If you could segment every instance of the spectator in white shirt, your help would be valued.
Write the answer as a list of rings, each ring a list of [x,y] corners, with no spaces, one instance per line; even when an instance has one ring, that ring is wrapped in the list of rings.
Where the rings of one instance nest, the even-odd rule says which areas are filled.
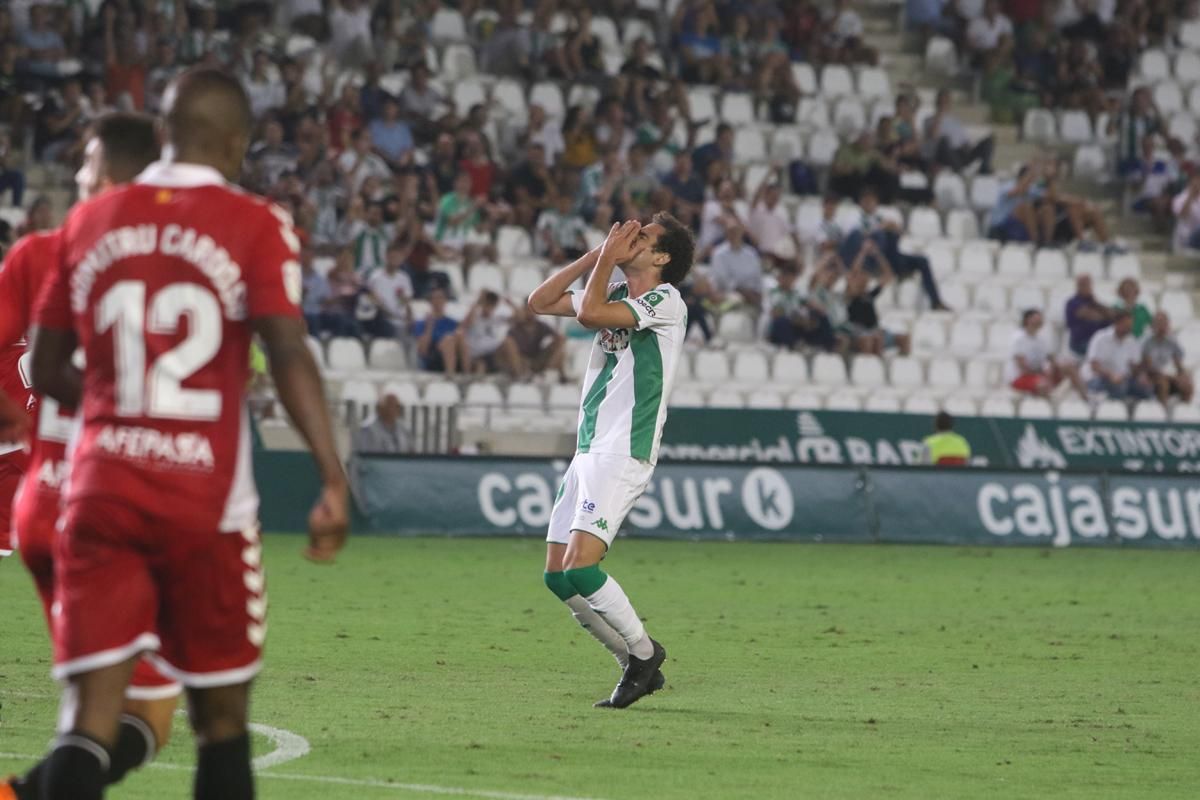
[[[1021,328],[1014,334],[1010,348],[1010,357],[1005,366],[1005,380],[1013,389],[1046,398],[1065,379],[1069,379],[1086,399],[1086,389],[1082,386],[1077,371],[1069,365],[1060,365],[1051,353],[1049,345],[1040,334],[1044,321],[1042,311],[1030,308],[1023,313]]]
[[[388,245],[385,266],[375,270],[367,278],[366,287],[385,319],[395,331],[406,331],[411,317],[410,302],[414,295],[411,278],[403,268],[408,251],[403,245],[396,243]]]
[[[925,123],[925,156],[941,166],[945,166],[955,171],[961,171],[979,161],[979,174],[991,174],[994,145],[994,137],[989,135],[974,143],[970,141],[965,125],[951,112],[951,89],[940,89],[936,99],[936,111]]]
[[[737,188],[731,180],[725,179],[719,184],[716,197],[705,201],[701,214],[701,223],[697,246],[701,259],[712,252],[712,248],[726,238],[728,230],[735,225],[744,228],[749,218],[750,210],[748,204],[737,196]]]
[[[1117,311],[1112,325],[1095,334],[1089,344],[1084,369],[1088,389],[1092,392],[1112,399],[1123,400],[1127,398],[1145,399],[1153,396],[1153,385],[1142,369],[1142,345],[1132,334],[1133,321],[1130,313],[1123,309]]]
[[[526,135],[526,144],[538,143],[543,146],[545,164],[548,168],[552,168],[565,148],[565,142],[561,129],[561,122],[549,119],[544,109],[539,104],[534,104],[529,107],[529,120]]]
[[[356,65],[361,64],[370,59],[372,54],[371,9],[369,4],[363,0],[331,0],[331,7],[328,12],[327,17],[330,33],[330,46],[334,60],[342,66],[350,64]]]
[[[727,240],[713,251],[710,275],[718,304],[725,308],[743,304],[748,305],[752,310],[761,308],[763,292],[763,272],[761,259],[758,252],[745,241],[745,230],[739,225],[733,225],[728,229]]]
[[[1200,249],[1200,172],[1192,176],[1186,188],[1177,194],[1172,202],[1172,209],[1176,218],[1173,246],[1176,251],[1187,249]]]
[[[499,313],[501,297],[494,291],[484,290],[468,312],[458,331],[460,354],[463,371],[468,374],[482,374],[510,370],[517,361],[514,341],[507,338],[511,314],[503,319]],[[516,308],[507,297],[502,301],[512,309]]]
[[[354,134],[353,146],[342,152],[337,161],[339,172],[346,176],[352,194],[358,194],[366,180],[373,176],[383,179],[391,179],[392,173],[385,161],[373,151],[373,141],[369,130],[364,126]]]
[[[782,242],[787,241],[798,248],[799,242],[796,236],[793,222],[781,200],[782,194],[780,182],[774,174],[768,174],[756,192],[747,226],[747,232],[761,253],[774,253]]]
[[[989,0],[985,3],[983,15],[971,21],[967,29],[967,40],[970,47],[978,57],[982,57],[999,46],[1002,38],[1012,38],[1014,30],[1011,20],[1000,11],[998,0]]]

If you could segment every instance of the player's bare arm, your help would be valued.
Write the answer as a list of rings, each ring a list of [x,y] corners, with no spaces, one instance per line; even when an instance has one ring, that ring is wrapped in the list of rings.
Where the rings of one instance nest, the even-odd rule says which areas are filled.
[[[575,312],[569,292],[574,283],[595,267],[599,258],[601,248],[597,246],[572,263],[556,271],[531,293],[528,299],[528,308],[535,314],[551,316],[575,317]]]
[[[309,518],[310,544],[306,554],[312,561],[331,562],[345,542],[348,531],[348,495],[347,480],[337,452],[320,374],[305,341],[304,321],[295,318],[271,316],[258,319],[256,329],[264,345],[272,375],[280,398],[291,419],[308,444],[316,462],[323,486],[321,495]]]
[[[31,358],[31,375],[34,391],[49,396],[68,408],[77,408],[82,392],[82,373],[70,362],[77,345],[76,334],[72,331],[35,326],[32,333]]]
[[[634,313],[625,302],[608,302],[608,287],[613,271],[618,263],[626,263],[646,244],[641,232],[641,225],[636,220],[614,224],[601,248],[596,266],[587,280],[581,306],[577,316],[579,322],[586,328],[595,330],[604,328],[615,329],[636,327],[637,322]]]

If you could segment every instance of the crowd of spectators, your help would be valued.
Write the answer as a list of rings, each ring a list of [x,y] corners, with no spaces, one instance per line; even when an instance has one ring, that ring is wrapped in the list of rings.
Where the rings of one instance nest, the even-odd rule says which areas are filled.
[[[1068,344],[1059,356],[1042,333],[1045,318],[1038,308],[1023,311],[1020,329],[1014,334],[1005,368],[1005,381],[1017,391],[1047,398],[1062,382],[1069,382],[1085,401],[1109,399],[1135,402],[1155,397],[1166,406],[1173,398],[1189,404],[1195,392],[1192,377],[1184,365],[1184,351],[1172,331],[1170,318],[1164,310],[1153,313],[1139,300],[1140,288],[1136,279],[1128,278],[1118,284],[1116,300],[1107,305],[1095,297],[1091,276],[1081,274],[1076,280],[1076,292],[1066,303],[1064,311]]]

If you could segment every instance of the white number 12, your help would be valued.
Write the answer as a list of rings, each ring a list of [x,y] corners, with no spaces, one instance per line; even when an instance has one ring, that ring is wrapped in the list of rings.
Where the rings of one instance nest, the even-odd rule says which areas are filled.
[[[219,302],[208,289],[194,283],[178,283],[167,286],[153,295],[147,314],[145,282],[126,280],[117,282],[105,293],[96,309],[96,331],[101,334],[114,327],[114,344],[116,383],[116,410],[119,415],[211,421],[221,416],[221,395],[218,389],[184,389],[181,384],[209,363],[219,353],[222,337],[222,316]],[[178,331],[180,318],[186,316],[189,324],[187,337],[175,347],[159,356],[147,371],[144,334],[172,335]]]

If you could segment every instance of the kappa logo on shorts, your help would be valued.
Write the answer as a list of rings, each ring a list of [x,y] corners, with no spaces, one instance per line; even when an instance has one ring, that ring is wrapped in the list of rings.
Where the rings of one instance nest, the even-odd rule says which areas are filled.
[[[603,518],[599,518],[592,523],[598,529],[607,533],[609,529],[607,521]]]
[[[582,501],[580,508],[582,512],[588,513],[593,513],[596,509],[596,505],[594,502],[586,499]]]

